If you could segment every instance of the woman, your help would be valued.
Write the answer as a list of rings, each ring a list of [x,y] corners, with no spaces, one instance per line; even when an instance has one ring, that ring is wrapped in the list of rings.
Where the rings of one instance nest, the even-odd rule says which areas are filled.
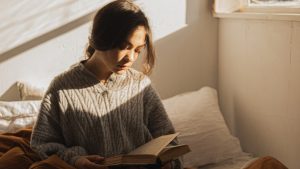
[[[139,7],[128,0],[118,0],[110,3],[99,10],[94,18],[89,44],[86,52],[88,59],[80,62],[67,71],[56,77],[52,82],[43,99],[39,115],[31,137],[31,146],[39,155],[44,160],[54,153],[68,163],[79,169],[88,168],[107,168],[98,164],[106,157],[127,153],[154,138],[166,134],[174,133],[174,129],[164,109],[159,97],[151,86],[150,81],[146,74],[150,73],[154,64],[154,51],[151,36],[151,31],[146,17]],[[145,47],[146,60],[144,66],[144,74],[130,68]],[[175,160],[163,167],[168,168],[181,168],[180,160]]]

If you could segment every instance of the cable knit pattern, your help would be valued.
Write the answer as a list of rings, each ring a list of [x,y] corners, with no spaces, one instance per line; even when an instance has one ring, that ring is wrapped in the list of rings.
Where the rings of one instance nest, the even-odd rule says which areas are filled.
[[[174,129],[158,96],[155,91],[151,86],[150,79],[142,73],[131,68],[121,75],[113,73],[109,78],[105,85],[99,82],[95,76],[85,68],[83,64],[79,63],[74,66],[54,79],[48,89],[43,99],[37,121],[34,127],[31,139],[31,147],[44,159],[53,154],[57,154],[60,158],[72,165],[80,155],[97,154],[104,157],[127,153],[154,138],[165,134],[174,133]],[[173,168],[182,168],[179,160],[173,164]],[[172,144],[176,144],[175,140]]]

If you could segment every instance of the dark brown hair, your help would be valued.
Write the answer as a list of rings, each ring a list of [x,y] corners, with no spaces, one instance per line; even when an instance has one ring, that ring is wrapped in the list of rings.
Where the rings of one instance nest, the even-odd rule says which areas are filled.
[[[155,53],[152,41],[152,35],[150,27],[147,18],[140,8],[136,5],[130,0],[117,0],[109,3],[99,10],[94,17],[91,33],[88,45],[86,49],[86,54],[87,58],[90,58],[96,50],[105,51],[117,48],[122,49],[123,44],[127,41],[128,36],[139,26],[144,26],[146,33],[146,51],[145,53],[146,57],[143,66],[145,74],[150,74],[154,66],[155,58]]]

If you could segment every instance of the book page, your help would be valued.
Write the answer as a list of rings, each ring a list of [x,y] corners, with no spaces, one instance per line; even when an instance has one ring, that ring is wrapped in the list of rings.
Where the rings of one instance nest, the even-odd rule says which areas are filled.
[[[159,155],[162,154],[167,151],[171,149],[173,149],[177,147],[186,146],[181,144],[179,145],[169,145],[165,147],[160,151]]]
[[[187,153],[191,151],[188,145],[179,145],[175,146],[169,146],[163,149],[159,155],[159,158],[162,163],[164,163],[170,161],[170,160],[178,158],[178,157]]]
[[[131,155],[146,154],[153,155],[157,156],[163,148],[164,148],[180,133],[173,133],[175,134],[164,135],[156,138],[141,146],[129,153],[127,154]]]

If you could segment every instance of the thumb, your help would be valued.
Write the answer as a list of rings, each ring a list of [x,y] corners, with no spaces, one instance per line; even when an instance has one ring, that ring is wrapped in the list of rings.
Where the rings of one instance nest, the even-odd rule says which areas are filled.
[[[87,159],[92,162],[100,162],[104,160],[104,157],[102,157],[98,155],[90,155],[85,157],[87,158]]]

